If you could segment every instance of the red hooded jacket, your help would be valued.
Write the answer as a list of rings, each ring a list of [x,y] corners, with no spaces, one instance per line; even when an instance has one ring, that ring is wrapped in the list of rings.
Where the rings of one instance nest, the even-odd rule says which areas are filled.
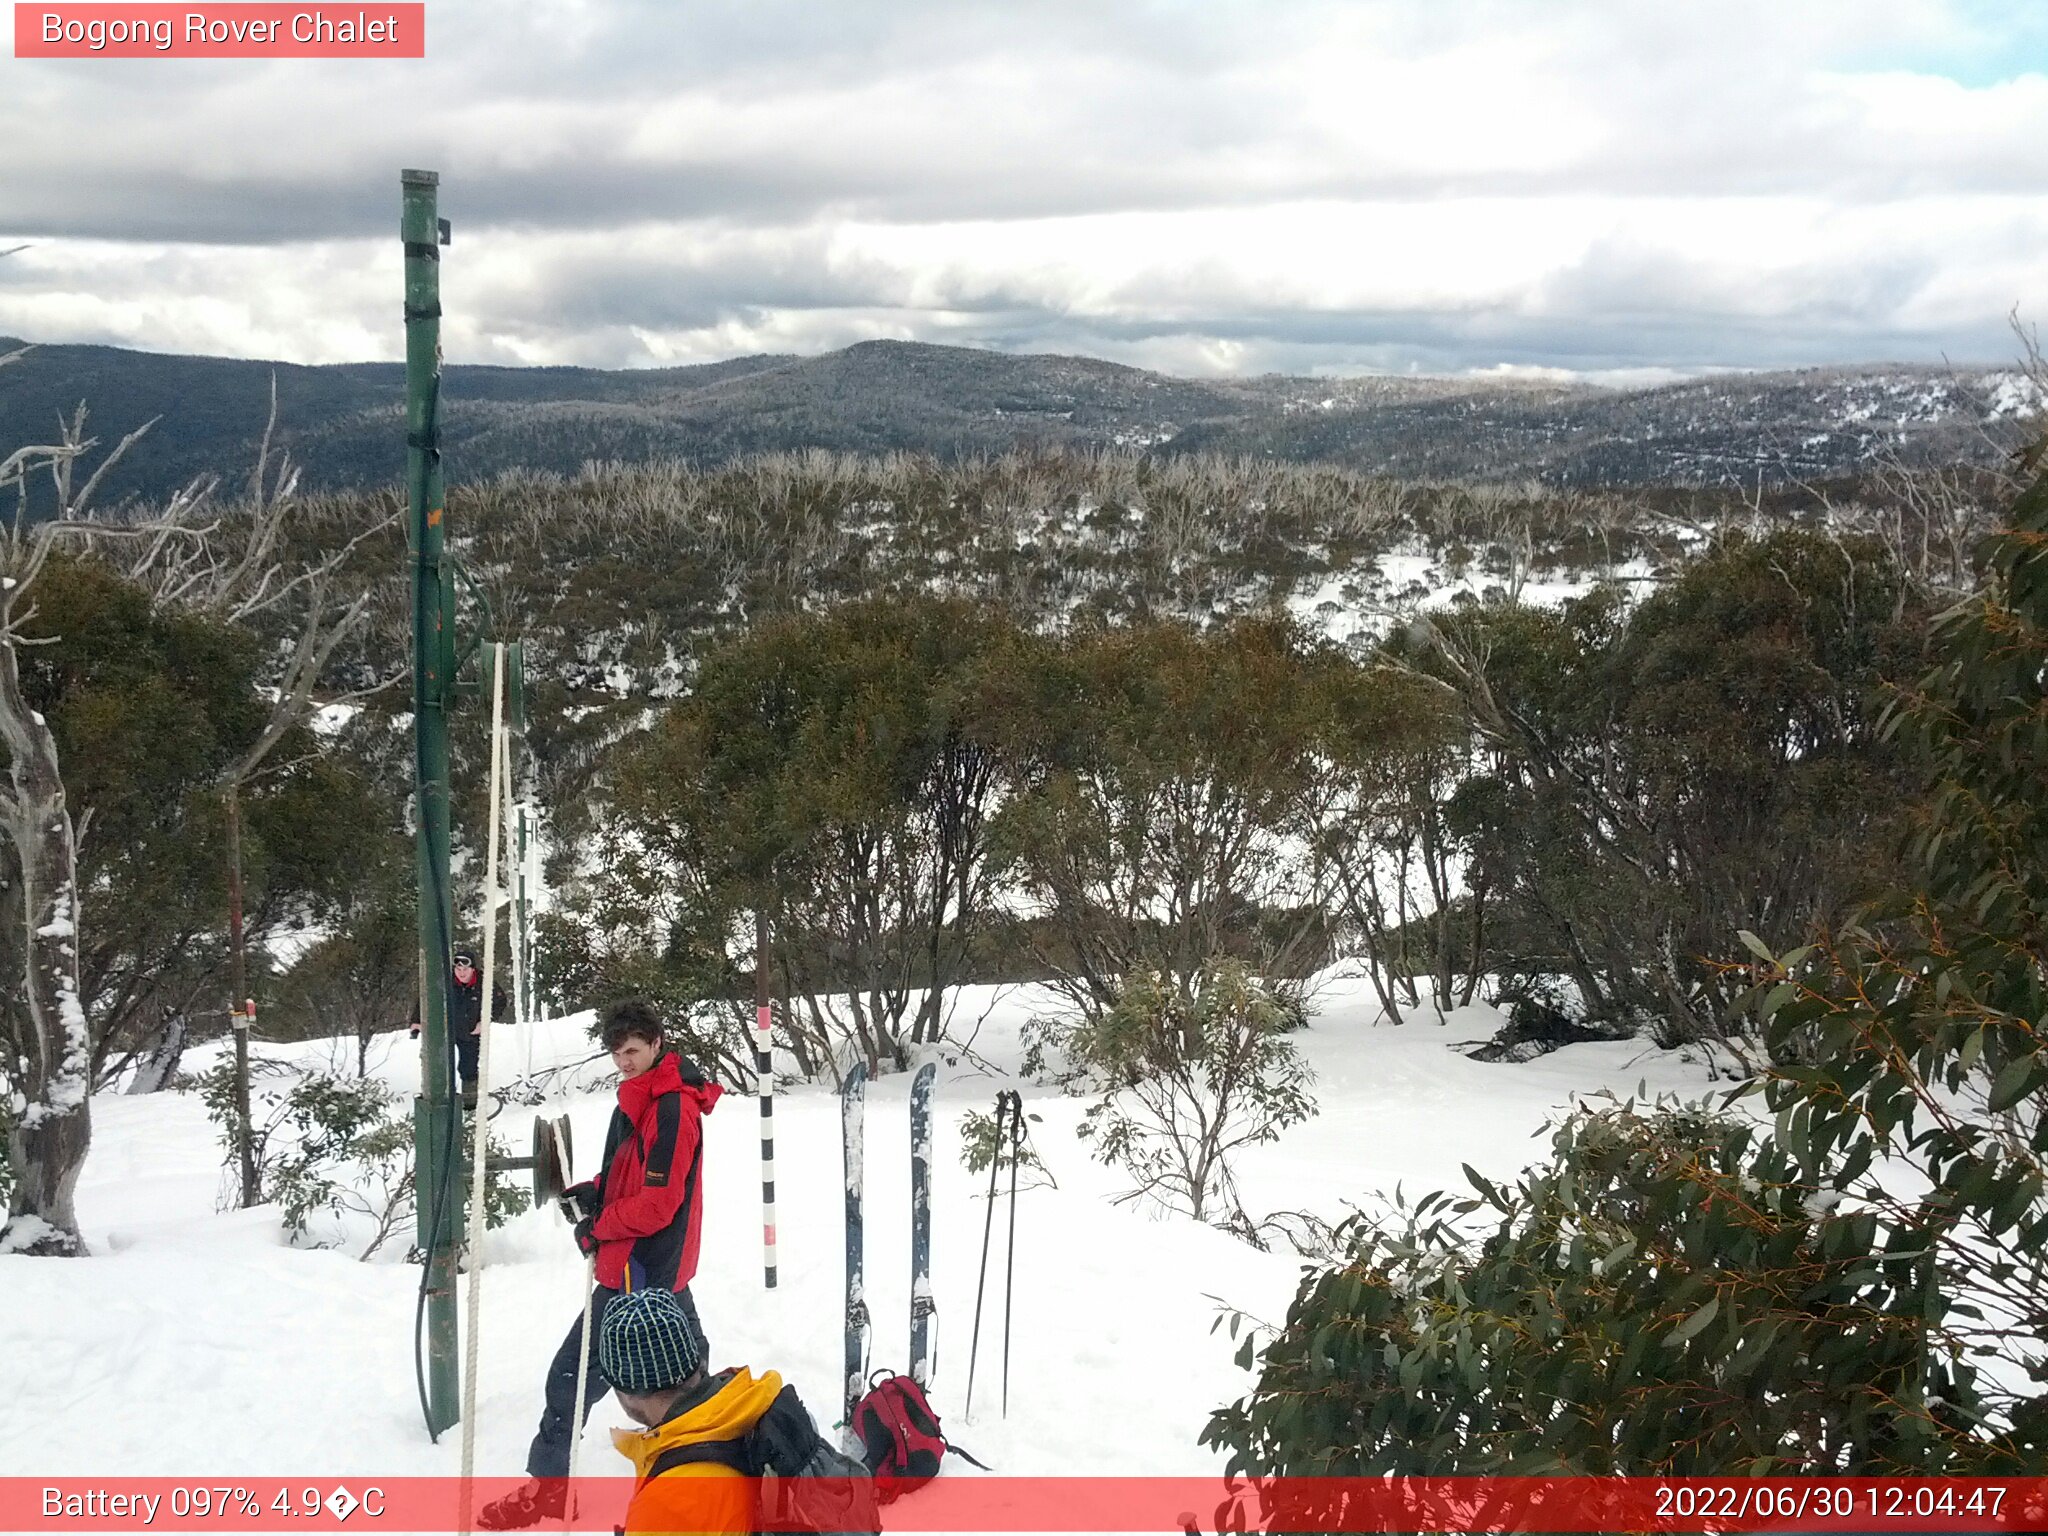
[[[645,1073],[619,1083],[617,1108],[608,1131],[602,1170],[595,1182],[602,1205],[593,1229],[599,1244],[595,1274],[599,1285],[614,1289],[657,1285],[679,1291],[693,1280],[698,1264],[702,1216],[701,1183],[702,1115],[709,1113],[724,1090],[669,1050]]]

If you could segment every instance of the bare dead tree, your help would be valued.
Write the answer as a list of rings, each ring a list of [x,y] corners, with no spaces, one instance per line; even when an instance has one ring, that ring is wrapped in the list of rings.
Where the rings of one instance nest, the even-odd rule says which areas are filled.
[[[222,770],[216,782],[225,807],[231,980],[228,1014],[235,1021],[241,1202],[246,1209],[260,1199],[248,1108],[248,1032],[253,1023],[248,991],[241,836],[241,799],[288,734],[307,725],[321,707],[358,703],[403,679],[405,670],[395,670],[370,685],[320,696],[318,691],[337,649],[365,625],[371,605],[367,589],[349,593],[346,574],[359,546],[385,532],[390,520],[370,523],[324,557],[291,570],[286,556],[299,473],[287,452],[272,458],[278,411],[274,374],[268,416],[245,497],[204,526],[192,516],[165,519],[127,567],[128,578],[149,592],[155,605],[196,610],[224,622],[247,623],[279,617],[288,620],[293,637],[275,682],[271,708],[255,740]]]
[[[15,1177],[7,1244],[36,1251],[75,1252],[81,1248],[72,1196],[90,1140],[89,1098],[99,1052],[133,1008],[88,1009],[79,971],[83,918],[77,874],[78,848],[88,829],[70,814],[54,734],[23,693],[20,665],[36,580],[57,548],[90,549],[144,589],[153,605],[198,609],[226,622],[275,622],[288,615],[297,634],[276,681],[272,712],[255,740],[222,774],[218,785],[228,802],[230,879],[239,893],[238,795],[290,731],[318,708],[314,690],[337,646],[362,622],[367,599],[338,597],[342,570],[366,531],[322,560],[293,571],[285,557],[286,514],[297,481],[287,458],[271,469],[275,401],[247,498],[216,514],[216,480],[197,478],[148,517],[97,506],[109,474],[155,423],[132,430],[84,474],[92,448],[84,407],[60,424],[57,442],[20,448],[0,464],[0,491],[14,490],[14,517],[0,543],[0,738],[8,747],[10,788],[0,796],[0,809],[17,856],[7,914],[23,980],[18,1004],[7,1010],[3,1073],[12,1078],[9,1154]],[[55,496],[50,517],[30,518],[29,481],[46,473]],[[236,901],[236,997],[245,996]],[[150,992],[133,984],[123,994],[131,1004]]]
[[[1514,486],[1491,482],[1460,485],[1458,498],[1460,518],[1503,566],[1503,581],[1507,602],[1517,602],[1534,565],[1532,507],[1543,495],[1541,488],[1531,485]]]

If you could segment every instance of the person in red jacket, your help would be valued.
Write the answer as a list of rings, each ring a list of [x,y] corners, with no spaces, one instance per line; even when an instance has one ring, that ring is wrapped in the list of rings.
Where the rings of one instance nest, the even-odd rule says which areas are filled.
[[[572,1325],[547,1372],[543,1413],[528,1456],[528,1482],[478,1513],[479,1529],[500,1530],[529,1526],[563,1514],[571,1438],[582,1428],[572,1420],[579,1359],[588,1360],[584,1414],[611,1389],[602,1371],[597,1343],[606,1307],[623,1292],[658,1287],[675,1293],[697,1339],[696,1359],[709,1360],[708,1346],[689,1288],[697,1270],[702,1220],[701,1121],[724,1091],[666,1045],[660,1019],[650,1004],[636,999],[614,1005],[604,1014],[601,1037],[622,1078],[597,1178],[567,1190],[562,1199],[578,1213],[574,1234],[580,1248],[597,1262],[587,1342],[581,1316]]]

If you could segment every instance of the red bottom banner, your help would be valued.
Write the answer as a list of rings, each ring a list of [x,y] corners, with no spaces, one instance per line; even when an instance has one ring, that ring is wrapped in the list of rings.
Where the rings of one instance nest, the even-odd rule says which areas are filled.
[[[945,1476],[909,1491],[882,1507],[881,1523],[889,1532],[1156,1532],[1217,1536],[1237,1532],[1671,1532],[2007,1532],[2048,1530],[2048,1478],[1975,1479],[1771,1478],[1310,1478]],[[353,1476],[278,1478],[0,1478],[0,1531],[457,1532],[475,1530],[477,1510],[523,1485],[517,1478],[389,1477]],[[567,1513],[543,1520],[535,1529],[610,1532],[626,1525],[633,1485],[627,1477],[577,1478]],[[829,1479],[793,1480],[778,1491],[764,1480],[753,1529],[794,1531],[817,1528],[797,1514],[777,1515],[794,1491],[798,1507],[833,1508],[854,1491]]]

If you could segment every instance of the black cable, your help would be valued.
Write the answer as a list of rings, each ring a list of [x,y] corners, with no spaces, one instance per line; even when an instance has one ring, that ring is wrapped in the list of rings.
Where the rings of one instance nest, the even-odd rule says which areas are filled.
[[[438,1444],[438,1431],[434,1425],[423,1356],[425,1311],[442,1222],[447,1210],[451,1180],[459,1144],[459,1116],[454,1107],[455,1095],[451,1095],[448,1118],[448,1132],[428,1223],[416,1308],[414,1345],[416,1384],[431,1443]],[[440,942],[437,947],[443,1001],[444,1041],[452,1053],[452,1042],[448,1036],[453,986],[451,951],[452,939],[447,930],[447,891],[437,864],[430,860],[435,883],[433,909]],[[455,1063],[450,1059],[451,1083]]]
[[[455,1063],[450,1029],[454,983],[452,973],[452,936],[448,930],[450,903],[444,872],[437,861],[429,860],[437,943],[435,947],[443,1007],[443,1045],[450,1053],[451,1090],[447,1134],[427,1226],[415,1316],[414,1349],[416,1385],[431,1443],[438,1444],[426,1374],[423,1348],[425,1313],[442,1224],[447,1213],[451,1182],[459,1146],[459,1087],[453,1083]],[[415,782],[422,835],[426,832],[428,812],[418,717],[415,721]],[[438,425],[439,367],[431,380],[426,420]],[[444,696],[442,702],[445,751],[446,701],[453,678],[443,678]],[[416,713],[427,703],[415,693]],[[425,450],[438,458],[439,448]]]

